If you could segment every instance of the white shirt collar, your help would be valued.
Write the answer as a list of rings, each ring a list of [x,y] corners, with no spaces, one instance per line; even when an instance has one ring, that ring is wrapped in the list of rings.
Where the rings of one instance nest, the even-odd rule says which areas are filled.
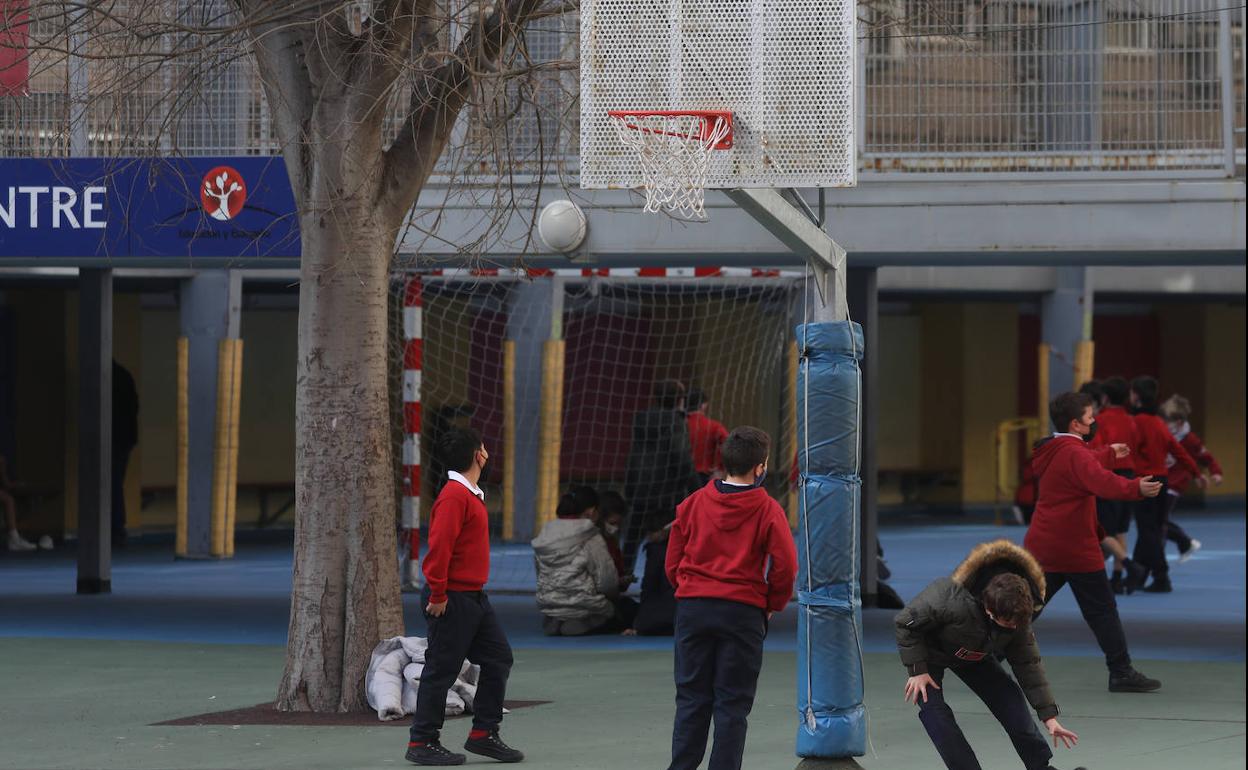
[[[755,486],[752,484],[746,484],[734,482],[724,479],[720,480],[726,485],[730,486],[739,487],[746,487]]]
[[[1059,437],[1066,436],[1076,438],[1082,440],[1084,438],[1082,435],[1073,433],[1065,432],[1054,432],[1053,435],[1055,437]]]
[[[474,485],[464,476],[460,472],[454,471],[448,471],[448,479],[459,483],[465,487],[481,500],[484,501],[485,497],[484,493],[481,489]]]

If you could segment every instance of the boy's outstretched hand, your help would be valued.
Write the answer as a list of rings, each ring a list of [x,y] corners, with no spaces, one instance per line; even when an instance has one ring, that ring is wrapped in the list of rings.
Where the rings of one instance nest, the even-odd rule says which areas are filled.
[[[941,689],[940,687],[928,673],[918,675],[909,677],[906,683],[905,690],[905,699],[907,703],[918,705],[920,694],[925,704],[928,700],[927,689],[929,686],[937,690]]]
[[[1056,718],[1050,718],[1043,723],[1053,739],[1054,748],[1058,746],[1059,740],[1064,744],[1066,748],[1073,748],[1078,742],[1078,737],[1074,732],[1062,727]]]
[[[1115,457],[1120,459],[1127,457],[1130,453],[1130,448],[1127,444],[1121,443],[1115,443],[1110,445],[1114,453]]]

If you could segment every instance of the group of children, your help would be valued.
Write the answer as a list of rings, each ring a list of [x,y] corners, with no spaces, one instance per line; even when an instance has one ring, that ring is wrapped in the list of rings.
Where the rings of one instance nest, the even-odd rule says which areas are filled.
[[[1162,494],[1136,502],[1100,497],[1097,501],[1097,519],[1105,534],[1101,544],[1103,552],[1113,559],[1110,585],[1114,594],[1130,594],[1139,589],[1148,593],[1166,593],[1174,590],[1165,549],[1166,541],[1176,543],[1180,563],[1185,562],[1201,548],[1201,541],[1190,536],[1172,517],[1178,501],[1192,485],[1221,484],[1222,468],[1190,427],[1191,402],[1177,394],[1160,403],[1158,380],[1147,375],[1128,381],[1118,375],[1101,381],[1084,382],[1079,391],[1092,399],[1096,428],[1087,441],[1107,469],[1126,480],[1149,475],[1163,484]],[[1038,484],[1034,458],[1023,467],[1023,479],[1016,497],[1019,518],[1030,524]],[[1127,535],[1133,518],[1137,529],[1136,545],[1129,557]]]
[[[763,430],[741,426],[721,442],[722,478],[713,479],[679,503],[660,556],[656,549],[653,560],[674,592],[676,718],[673,729],[671,770],[693,770],[703,762],[712,721],[716,724],[709,766],[712,770],[740,770],[747,726],[762,663],[762,646],[772,614],[783,609],[791,598],[797,567],[796,548],[784,509],[763,489],[771,441]],[[423,598],[429,643],[405,759],[420,766],[464,765],[467,757],[440,744],[445,696],[466,659],[481,667],[472,725],[464,750],[506,763],[521,762],[525,756],[499,738],[503,698],[512,660],[511,648],[483,590],[489,573],[488,530],[484,494],[477,484],[489,455],[478,432],[456,427],[439,438],[440,455],[447,460],[448,481],[434,503],[423,570],[427,581]],[[543,613],[562,626],[560,608],[583,598],[568,585],[595,574],[604,602],[594,602],[597,621],[618,621],[618,611],[605,596],[622,588],[603,536],[619,524],[608,518],[600,534],[588,512],[603,502],[583,489],[573,489],[561,501],[556,534],[534,546],[537,559],[546,558],[550,584]],[[599,565],[582,577],[580,564],[592,560]],[[564,541],[576,547],[554,547]]]
[[[1162,685],[1133,668],[1114,595],[1152,579],[1144,591],[1170,591],[1163,543],[1170,536],[1189,557],[1200,545],[1168,521],[1175,502],[1191,482],[1203,483],[1202,466],[1219,482],[1222,471],[1189,428],[1190,407],[1178,396],[1158,405],[1156,379],[1141,376],[1129,384],[1117,377],[1057,397],[1049,407],[1055,433],[1037,445],[1029,467],[1034,487],[1034,510],[1023,548],[1004,540],[980,545],[949,577],[939,579],[908,603],[895,619],[898,648],[908,675],[904,697],[919,706],[919,717],[945,765],[952,770],[977,770],[980,766],[941,691],[946,671],[964,681],[998,718],[1028,770],[1049,770],[1052,753],[1031,712],[1035,713],[1055,745],[1075,746],[1078,736],[1060,724],[1031,624],[1061,587],[1069,585],[1106,658],[1111,693],[1152,692]],[[791,598],[797,567],[796,546],[783,508],[763,489],[771,438],[756,428],[738,427],[721,444],[722,478],[712,478],[680,503],[662,548],[664,576],[675,594],[674,642],[676,705],[669,770],[695,770],[704,759],[712,721],[715,726],[709,770],[740,770],[769,621]],[[448,459],[449,481],[434,504],[424,568],[429,646],[406,758],[417,765],[460,765],[467,759],[438,742],[446,693],[465,659],[482,666],[473,722],[464,750],[505,762],[520,762],[525,756],[499,738],[504,688],[512,662],[511,649],[482,589],[488,577],[489,555],[484,493],[476,486],[488,455],[477,432],[457,428],[442,438],[442,455]],[[558,536],[592,544],[601,584],[620,593],[620,570],[605,548],[619,517],[611,516],[600,533],[586,512],[594,506],[585,491],[572,490],[561,502],[559,519],[570,522]],[[1126,556],[1124,535],[1132,513],[1140,530],[1133,558]],[[1104,568],[1104,550],[1117,555],[1121,571],[1112,583]],[[552,569],[590,556],[569,550],[550,561]],[[603,603],[599,615],[614,617],[615,611]],[[1000,660],[1008,661],[1015,678],[1004,673]]]

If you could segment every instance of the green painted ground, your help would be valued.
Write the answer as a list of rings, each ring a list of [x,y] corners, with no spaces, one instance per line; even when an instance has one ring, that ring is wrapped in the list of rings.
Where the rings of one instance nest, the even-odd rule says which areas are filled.
[[[0,638],[0,768],[18,770],[167,770],[334,769],[404,767],[405,730],[387,726],[363,728],[229,727],[150,727],[155,721],[247,706],[273,699],[284,651],[270,647]],[[1105,690],[1105,668],[1093,659],[1055,658],[1048,668],[1066,726],[1081,734],[1079,749],[1061,752],[1055,760],[1058,768],[1157,770],[1239,770],[1245,766],[1245,664],[1140,661],[1140,668],[1166,682],[1161,694],[1113,696]],[[518,711],[505,722],[504,738],[529,754],[528,766],[565,770],[662,769],[666,764],[672,708],[669,655],[644,652],[518,650],[509,698],[554,701],[548,705]],[[875,754],[860,760],[868,770],[940,767],[911,707],[901,703],[902,673],[893,656],[868,657],[868,701]],[[745,766],[748,770],[793,769],[794,655],[768,655],[753,717]],[[949,697],[985,768],[1013,768],[1021,766],[995,722],[961,684],[950,681]],[[451,722],[443,740],[452,747],[462,741],[468,722]]]

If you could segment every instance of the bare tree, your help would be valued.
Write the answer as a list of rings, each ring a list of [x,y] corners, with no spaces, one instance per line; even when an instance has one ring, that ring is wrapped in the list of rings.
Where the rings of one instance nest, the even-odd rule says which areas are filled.
[[[30,5],[27,48],[33,77],[63,77],[70,82],[66,134],[93,115],[91,143],[96,151],[115,154],[176,154],[179,123],[199,108],[196,83],[210,80],[241,59],[253,58],[297,203],[302,245],[296,395],[296,526],[293,586],[286,663],[278,694],[278,709],[350,712],[366,708],[362,681],[376,641],[403,632],[396,549],[387,345],[389,271],[398,238],[467,104],[487,105],[508,89],[499,84],[537,70],[524,52],[524,26],[542,13],[542,0],[352,0],[69,0]],[[38,130],[34,154],[63,154],[68,144],[57,131]],[[85,62],[93,69],[75,93],[74,68]],[[117,105],[116,132],[102,130],[109,104]],[[513,106],[495,106],[494,114],[507,115]],[[8,116],[20,124],[31,117],[23,113]],[[171,87],[169,67],[181,72]]]

